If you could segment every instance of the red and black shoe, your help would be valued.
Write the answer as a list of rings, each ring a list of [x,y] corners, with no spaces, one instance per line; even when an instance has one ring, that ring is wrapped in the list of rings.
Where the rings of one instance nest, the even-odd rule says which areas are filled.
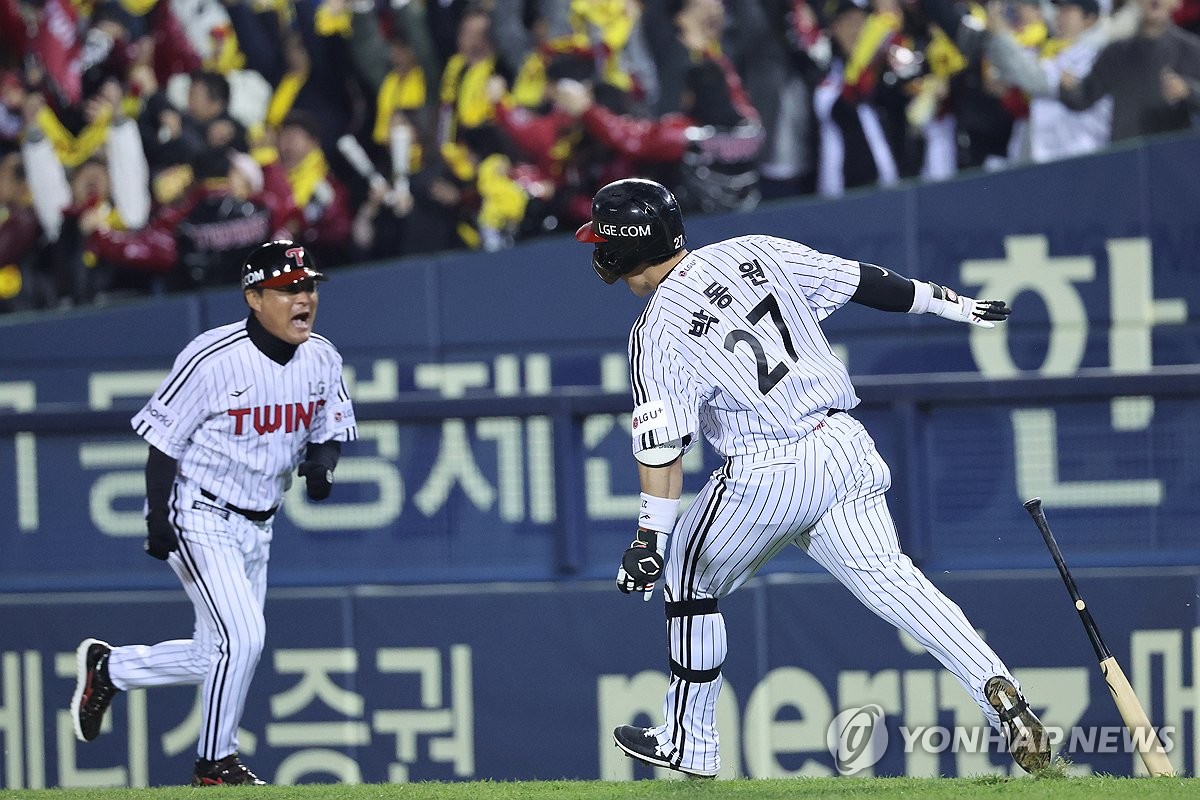
[[[197,759],[191,782],[193,786],[240,785],[267,785],[267,783],[258,777],[240,761],[237,752],[215,761],[204,759]]]
[[[99,735],[105,714],[114,697],[120,690],[109,679],[108,662],[112,647],[106,642],[90,638],[83,641],[77,649],[77,681],[71,704],[71,709],[76,737],[81,741],[92,741]]]

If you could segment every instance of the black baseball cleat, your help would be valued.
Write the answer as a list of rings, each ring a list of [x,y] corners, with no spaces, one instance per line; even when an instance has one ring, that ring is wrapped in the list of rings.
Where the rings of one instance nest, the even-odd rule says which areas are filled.
[[[192,778],[192,786],[241,785],[252,785],[256,786],[267,785],[265,781],[259,778],[240,761],[237,752],[215,761],[204,759],[197,759]]]
[[[613,734],[615,745],[628,756],[649,765],[676,770],[692,777],[711,778],[717,776],[718,770],[700,770],[682,767],[676,764],[664,753],[655,736],[653,729],[636,727],[631,725],[624,725],[616,728]]]
[[[99,735],[105,714],[114,697],[120,690],[109,680],[108,661],[112,648],[108,643],[90,638],[83,641],[77,648],[77,681],[71,704],[71,709],[76,737],[81,741],[92,741]]]
[[[1049,766],[1051,759],[1050,741],[1046,730],[1025,699],[1011,681],[1001,676],[990,678],[985,686],[984,693],[989,703],[997,712],[1010,753],[1017,764],[1027,772],[1031,773]]]

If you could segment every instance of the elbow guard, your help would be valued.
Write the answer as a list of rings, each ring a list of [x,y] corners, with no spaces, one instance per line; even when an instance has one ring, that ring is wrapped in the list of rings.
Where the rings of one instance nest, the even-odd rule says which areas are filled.
[[[635,459],[641,464],[648,467],[663,467],[672,463],[686,452],[688,440],[686,436],[684,439],[680,439],[658,445],[635,452]]]

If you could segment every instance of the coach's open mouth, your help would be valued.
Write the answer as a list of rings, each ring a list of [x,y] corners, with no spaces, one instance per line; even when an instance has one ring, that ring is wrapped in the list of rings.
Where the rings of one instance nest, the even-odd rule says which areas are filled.
[[[311,312],[301,312],[294,315],[291,319],[291,323],[295,328],[303,330],[308,330],[311,324]]]

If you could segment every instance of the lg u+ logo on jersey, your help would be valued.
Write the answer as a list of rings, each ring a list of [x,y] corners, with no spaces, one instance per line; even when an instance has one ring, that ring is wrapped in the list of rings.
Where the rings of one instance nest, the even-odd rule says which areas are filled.
[[[826,735],[826,744],[834,759],[838,773],[842,775],[853,775],[877,763],[887,749],[888,738],[883,709],[877,703],[849,709],[838,714],[829,725]]]
[[[312,419],[318,409],[325,405],[324,399],[304,403],[296,402],[285,404],[278,404],[246,408],[229,409],[227,413],[234,418],[234,435],[242,435],[246,433],[246,424],[249,419],[254,432],[260,436],[280,431],[287,433],[310,428]]]
[[[632,425],[633,429],[638,429],[639,425],[643,425],[648,422],[657,418],[662,413],[661,410],[654,410],[633,418]]]
[[[657,400],[640,405],[633,410],[632,417],[632,431],[639,433],[667,426],[665,404],[661,401]]]

